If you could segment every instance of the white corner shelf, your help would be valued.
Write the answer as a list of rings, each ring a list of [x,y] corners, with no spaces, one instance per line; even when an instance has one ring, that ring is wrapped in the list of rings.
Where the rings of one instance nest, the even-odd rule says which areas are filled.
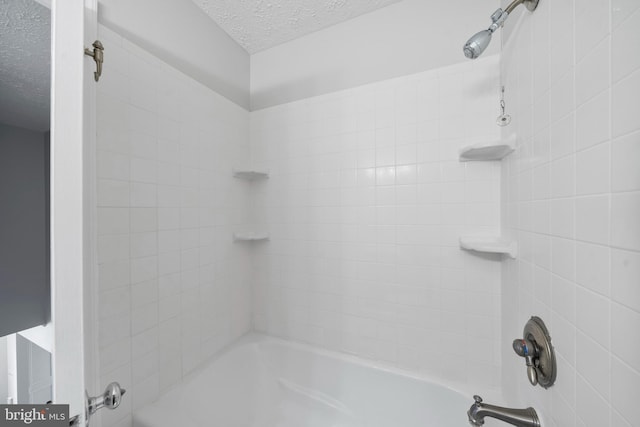
[[[251,181],[260,180],[269,178],[269,172],[265,170],[238,169],[233,169],[233,176],[237,178],[246,180]]]
[[[500,160],[515,151],[515,144],[516,138],[513,136],[504,142],[500,141],[491,141],[478,143],[465,147],[460,150],[459,157],[460,161],[464,162],[469,161],[487,161]]]
[[[243,241],[246,242],[269,241],[270,237],[269,233],[265,232],[259,232],[244,231],[240,232],[233,232],[233,240],[237,242]]]
[[[513,240],[510,240],[499,237],[488,237],[468,236],[460,237],[460,247],[463,249],[472,251],[488,253],[505,254],[515,259],[517,255],[517,242]]]

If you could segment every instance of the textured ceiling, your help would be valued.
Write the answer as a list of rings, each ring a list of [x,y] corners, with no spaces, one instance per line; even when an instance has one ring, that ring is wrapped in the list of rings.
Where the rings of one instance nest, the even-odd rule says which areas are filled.
[[[203,10],[237,42],[251,54],[261,51],[321,29],[400,1],[401,0],[192,0]]]
[[[50,33],[51,29],[50,10],[33,0],[0,0],[0,122],[32,130],[45,131],[49,129],[50,105],[50,63],[51,44]]]

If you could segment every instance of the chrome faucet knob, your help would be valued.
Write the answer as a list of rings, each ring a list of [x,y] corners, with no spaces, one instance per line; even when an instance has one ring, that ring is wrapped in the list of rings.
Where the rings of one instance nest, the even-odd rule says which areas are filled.
[[[477,403],[475,404],[479,404],[483,402],[483,398],[482,400],[481,396],[475,395],[473,397],[475,402]]]
[[[527,357],[531,358],[535,358],[537,355],[537,349],[534,343],[526,339],[515,339],[513,342],[513,349],[519,356],[527,358]]]
[[[100,409],[104,407],[111,409],[117,408],[120,404],[123,396],[126,392],[117,382],[112,382],[107,386],[102,395],[91,397],[87,396],[86,409],[88,415],[92,415]]]
[[[126,390],[120,387],[119,383],[113,382],[108,385],[103,394],[104,402],[104,406],[109,409],[113,409],[117,408],[120,404],[123,396],[126,392]]]

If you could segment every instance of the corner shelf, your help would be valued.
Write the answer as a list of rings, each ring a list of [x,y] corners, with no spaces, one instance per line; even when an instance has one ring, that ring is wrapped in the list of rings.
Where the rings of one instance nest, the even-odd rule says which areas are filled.
[[[513,240],[510,240],[499,237],[488,237],[468,236],[460,237],[460,247],[463,249],[472,251],[488,253],[505,254],[515,259],[517,255],[517,242]]]
[[[269,178],[269,172],[264,170],[260,170],[238,169],[233,169],[233,176],[237,178],[246,180],[251,181],[260,180]]]
[[[266,231],[257,231],[244,230],[233,232],[233,242],[257,242],[270,240],[270,234]],[[245,169],[233,169],[233,177],[247,181],[254,181],[269,179],[269,173],[267,170]]]
[[[500,141],[495,141],[483,142],[465,147],[460,150],[459,157],[460,161],[464,162],[469,161],[485,161],[500,160],[515,151],[515,144],[516,138],[513,136],[504,142]]]
[[[250,232],[244,231],[242,232],[233,232],[233,238],[234,242],[248,242],[267,241],[271,238],[268,232]]]

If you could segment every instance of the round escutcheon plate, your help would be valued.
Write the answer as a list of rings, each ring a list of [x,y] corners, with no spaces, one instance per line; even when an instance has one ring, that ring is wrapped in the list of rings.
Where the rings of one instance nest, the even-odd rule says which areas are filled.
[[[527,339],[535,343],[538,348],[539,354],[537,359],[535,368],[538,375],[538,383],[544,388],[548,388],[553,385],[556,379],[557,372],[557,368],[554,350],[551,342],[551,338],[545,325],[541,318],[536,316],[532,316],[525,326],[523,332],[523,336]]]

